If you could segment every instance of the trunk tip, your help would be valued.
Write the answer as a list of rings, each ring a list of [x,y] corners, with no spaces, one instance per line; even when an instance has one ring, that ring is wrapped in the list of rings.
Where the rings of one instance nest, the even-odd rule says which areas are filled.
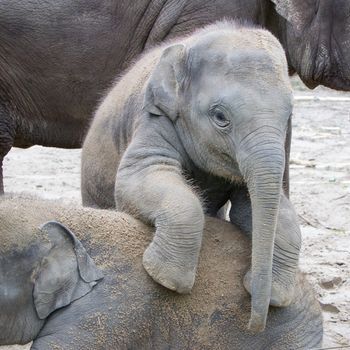
[[[251,332],[256,333],[260,333],[265,330],[267,315],[262,315],[252,310],[251,315],[251,317],[249,321],[248,328]]]

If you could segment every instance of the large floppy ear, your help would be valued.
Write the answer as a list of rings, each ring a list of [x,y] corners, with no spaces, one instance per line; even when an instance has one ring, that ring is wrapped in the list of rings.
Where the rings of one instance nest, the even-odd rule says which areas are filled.
[[[310,19],[314,16],[317,11],[317,0],[271,0],[275,5],[276,11],[292,25],[295,30],[301,33],[304,28],[310,23]]]
[[[167,116],[174,121],[178,114],[178,91],[179,85],[183,78],[184,73],[185,47],[181,44],[176,44],[165,49],[158,63],[155,67],[150,77],[146,88],[144,104],[144,110],[154,115],[163,115]]]
[[[38,315],[40,319],[44,319],[55,310],[68,305],[75,300],[89,293],[94,286],[103,278],[102,272],[96,267],[93,261],[84,248],[82,244],[71,231],[61,224],[57,222],[52,221],[42,225],[40,229],[48,235],[51,247],[47,255],[43,259],[35,277],[35,282],[33,294],[35,307]]]

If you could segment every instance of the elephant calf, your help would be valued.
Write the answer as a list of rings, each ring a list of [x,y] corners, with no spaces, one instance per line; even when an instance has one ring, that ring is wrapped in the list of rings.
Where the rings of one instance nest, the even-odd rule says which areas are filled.
[[[284,52],[278,41],[267,31],[226,22],[221,22],[203,29],[188,37],[154,48],[139,59],[111,90],[97,111],[83,147],[82,162],[82,196],[84,205],[103,208],[115,207],[155,226],[155,236],[143,255],[143,265],[153,279],[168,288],[181,293],[188,293],[193,286],[201,244],[205,212],[214,216],[229,199],[232,204],[230,220],[246,231],[252,231],[252,271],[245,277],[245,286],[252,295],[252,307],[250,330],[263,331],[269,304],[284,307],[292,302],[300,245],[300,233],[293,207],[282,191],[282,180],[288,158],[284,148],[288,123],[292,112],[292,95]]]
[[[0,345],[24,343],[34,339],[32,349],[43,350],[51,349],[60,350],[93,349],[97,350],[148,349],[222,349],[300,349],[318,347],[322,341],[322,318],[320,308],[303,276],[298,274],[293,303],[285,308],[271,308],[265,331],[257,334],[250,333],[246,328],[250,307],[249,295],[240,282],[249,264],[250,241],[231,224],[214,218],[207,218],[203,239],[203,247],[199,261],[196,284],[190,295],[180,295],[160,286],[151,279],[142,267],[141,257],[152,236],[152,230],[127,214],[86,208],[60,207],[52,203],[30,198],[0,197]]]

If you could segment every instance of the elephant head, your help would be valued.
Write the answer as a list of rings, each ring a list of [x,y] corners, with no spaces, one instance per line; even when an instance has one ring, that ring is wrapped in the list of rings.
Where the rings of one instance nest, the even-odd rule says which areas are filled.
[[[271,0],[275,5],[276,10],[283,20],[281,24],[284,27],[283,34],[280,39],[286,50],[289,63],[292,68],[297,71],[302,80],[310,89],[322,84],[333,89],[350,91],[350,47],[349,43],[350,31],[350,1],[344,0]]]
[[[253,28],[250,32],[246,27],[243,34],[238,27],[235,31],[227,31],[224,24],[206,28],[206,35],[188,39],[185,43],[168,47],[163,54],[149,81],[146,92],[145,105],[146,110],[153,115],[166,115],[171,119],[184,148],[197,168],[233,182],[246,182],[252,202],[253,237],[252,260],[252,310],[250,324],[251,329],[257,331],[264,330],[271,291],[272,262],[275,232],[281,192],[281,186],[285,163],[285,154],[284,147],[287,124],[292,112],[292,95],[284,52],[278,41],[269,32]]]
[[[96,267],[79,240],[64,226],[56,222],[48,222],[35,232],[30,230],[19,235],[11,231],[13,227],[2,226],[1,234],[0,263],[0,345],[24,344],[34,339],[39,332],[48,316],[55,310],[68,305],[72,302],[88,293],[98,282],[102,278],[102,274]]]

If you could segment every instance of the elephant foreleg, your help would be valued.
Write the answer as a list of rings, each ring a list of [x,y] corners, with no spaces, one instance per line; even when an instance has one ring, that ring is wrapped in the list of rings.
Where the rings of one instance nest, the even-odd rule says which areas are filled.
[[[151,166],[138,172],[131,173],[121,171],[117,175],[115,196],[117,208],[130,212],[141,219],[152,223],[156,229],[155,236],[143,255],[143,266],[155,281],[172,290],[182,293],[190,292],[194,282],[201,242],[204,223],[204,215],[200,200],[183,178],[179,169],[175,167],[160,164]]]
[[[291,203],[285,195],[281,195],[274,246],[273,261],[273,268],[272,266],[273,276],[270,304],[276,306],[287,306],[292,302],[294,294],[295,279],[298,265],[301,242],[301,235],[295,212]],[[248,233],[251,233],[252,225],[250,200],[246,189],[243,187],[235,191],[231,197],[231,203],[230,218],[231,222],[235,224]],[[251,270],[245,276],[244,282],[245,288],[251,293],[250,281],[251,279]]]

